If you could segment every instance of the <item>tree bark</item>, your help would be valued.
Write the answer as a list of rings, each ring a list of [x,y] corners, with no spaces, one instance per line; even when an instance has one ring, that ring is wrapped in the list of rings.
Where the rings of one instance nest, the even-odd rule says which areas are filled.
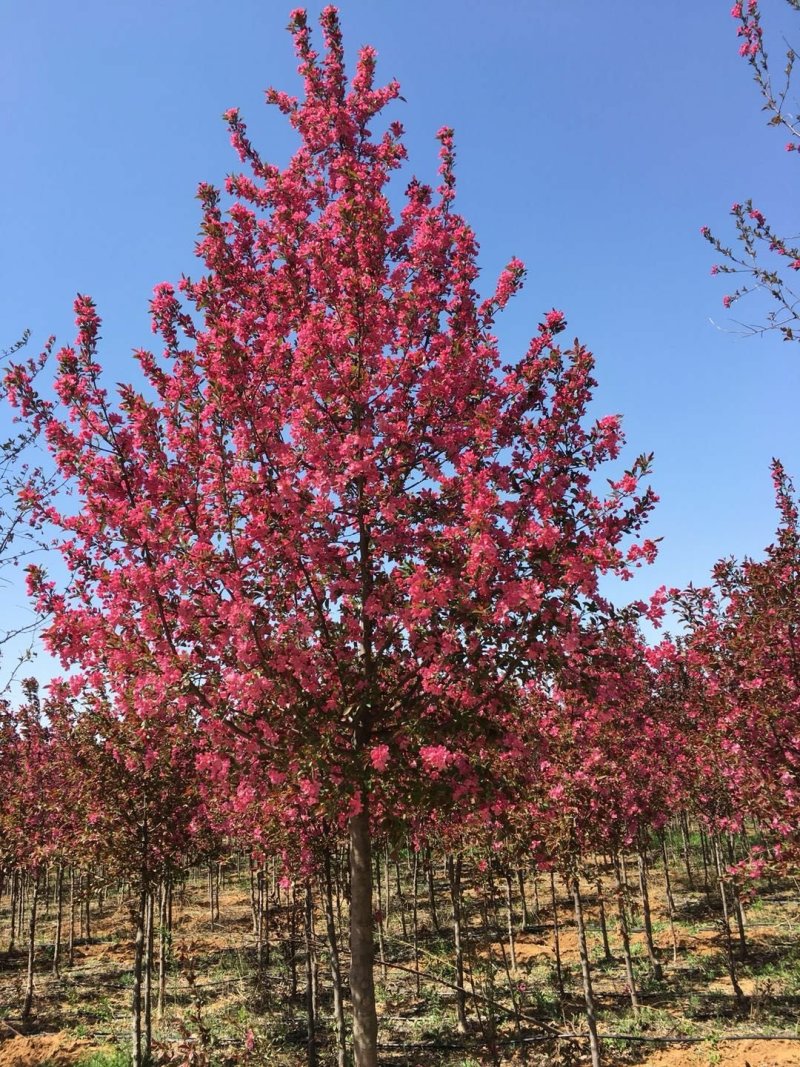
[[[516,872],[518,885],[520,896],[522,913],[521,924],[521,928],[524,932],[530,925],[530,918],[527,901],[525,885],[525,873],[523,868],[518,868]]]
[[[601,1063],[596,1017],[596,1013],[593,994],[585,928],[578,876],[574,875],[572,879],[572,891],[578,935],[580,957],[590,1046],[592,1067],[600,1067]]]
[[[307,1061],[308,1067],[317,1067],[316,1022],[316,1006],[313,941],[313,900],[310,879],[305,883],[304,906],[304,925],[306,988],[305,994],[307,1025]]]
[[[448,854],[447,861],[447,867],[451,898],[454,933],[454,942],[456,977],[456,1003],[457,1025],[458,1032],[464,1035],[467,1031],[466,1004],[466,997],[464,985],[464,959],[461,922],[461,882],[462,860],[461,854],[456,857]]]
[[[334,909],[330,851],[326,850],[324,856],[324,898],[326,934],[330,960],[334,1017],[336,1033],[337,1067],[346,1067],[347,1059],[347,1051],[340,962],[339,956]]]
[[[377,1067],[377,1039],[378,1027],[376,1010],[373,967],[374,958],[371,843],[367,801],[364,797],[362,810],[349,820],[351,901],[350,906],[350,940],[351,954],[350,987],[353,1012],[353,1042],[355,1067]]]
[[[550,875],[550,884],[553,916],[552,917],[554,940],[554,950],[557,982],[561,1004],[563,1005],[565,995],[560,948],[560,940],[558,916],[558,906],[554,874],[551,870]]]
[[[652,975],[657,982],[663,979],[663,968],[657,956],[653,935],[651,916],[646,859],[644,850],[641,846],[637,852],[638,873],[642,905],[643,923],[649,962]]]
[[[671,878],[669,868],[665,834],[661,833],[661,851],[664,874],[671,937],[673,948],[673,963],[677,962],[678,950],[678,946],[674,918],[675,912]]]
[[[159,939],[157,1016],[160,1022],[163,1017],[165,1006],[167,966],[170,938],[170,932],[168,928],[168,902],[171,891],[171,880],[167,878],[162,881],[160,889],[159,918]]]
[[[630,999],[634,1014],[638,1014],[640,1008],[630,947],[630,942],[625,902],[625,888],[623,882],[621,870],[621,862],[619,856],[615,855],[613,861],[617,890],[616,894],[618,915],[621,939],[623,944],[623,949]]]
[[[37,912],[40,884],[40,876],[38,870],[33,880],[29,909],[27,956],[27,973],[25,994],[22,1015],[23,1022],[27,1024],[31,1018],[34,989],[35,943]]]
[[[145,915],[147,903],[147,891],[143,881],[138,897],[136,919],[133,977],[132,1004],[132,1036],[131,1053],[132,1067],[142,1067],[146,1062],[143,1057],[142,1010],[142,980],[145,939]]]
[[[70,916],[68,946],[68,961],[71,967],[74,963],[75,931],[75,908],[76,904],[75,897],[75,875],[74,868],[70,867]]]
[[[144,999],[144,1047],[148,1056],[152,1043],[152,986],[154,943],[154,893],[152,887],[148,891],[146,900],[145,933]]]
[[[609,941],[604,898],[601,878],[598,875],[596,885],[598,898],[599,918],[604,951],[604,960],[609,963],[614,960]]]
[[[54,937],[52,972],[53,977],[59,977],[59,969],[63,916],[63,889],[64,875],[63,866],[59,864],[56,877],[55,893],[56,895],[56,915]]]
[[[509,868],[504,875],[506,890],[507,922],[511,970],[515,975],[517,972],[516,941],[514,927],[512,876]]]

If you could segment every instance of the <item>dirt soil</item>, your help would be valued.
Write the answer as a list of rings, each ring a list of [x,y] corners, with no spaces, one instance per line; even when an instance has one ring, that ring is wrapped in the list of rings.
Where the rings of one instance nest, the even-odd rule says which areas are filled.
[[[97,1046],[88,1041],[78,1039],[61,1032],[52,1034],[29,1036],[15,1036],[5,1040],[0,1040],[0,1067],[38,1067],[46,1063],[48,1067],[70,1067],[90,1051],[98,1051]]]
[[[652,1053],[639,1062],[648,1067],[740,1067],[798,1067],[800,1063],[800,1043],[778,1040],[745,1040],[734,1042],[720,1042],[716,1047],[709,1042],[699,1046],[680,1046]]]

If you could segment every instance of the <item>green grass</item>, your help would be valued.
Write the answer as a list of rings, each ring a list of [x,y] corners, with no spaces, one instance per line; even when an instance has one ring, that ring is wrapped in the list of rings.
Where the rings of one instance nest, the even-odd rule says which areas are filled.
[[[130,1067],[130,1055],[126,1052],[111,1049],[113,1050],[100,1051],[91,1053],[78,1061],[76,1067]]]

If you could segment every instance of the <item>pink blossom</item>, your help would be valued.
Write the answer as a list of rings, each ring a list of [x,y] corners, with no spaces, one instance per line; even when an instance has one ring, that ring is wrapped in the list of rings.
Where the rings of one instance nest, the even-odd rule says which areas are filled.
[[[452,760],[453,756],[449,749],[442,745],[435,745],[433,746],[422,746],[419,751],[424,765],[427,769],[441,770],[445,769]]]
[[[386,768],[389,762],[389,746],[385,744],[381,744],[373,747],[370,751],[370,759],[373,767],[379,772],[383,772]]]

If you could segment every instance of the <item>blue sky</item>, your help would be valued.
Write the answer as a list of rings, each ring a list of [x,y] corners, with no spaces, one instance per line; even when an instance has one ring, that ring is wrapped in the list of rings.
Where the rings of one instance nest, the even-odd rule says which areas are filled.
[[[798,160],[782,150],[786,137],[766,128],[748,66],[739,58],[729,0],[707,0],[675,8],[646,0],[558,0],[454,0],[387,2],[344,0],[340,5],[348,52],[367,41],[379,50],[379,75],[399,78],[407,103],[395,107],[407,130],[412,169],[425,179],[434,175],[437,128],[456,127],[460,209],[479,235],[487,288],[506,260],[517,254],[529,267],[528,285],[507,312],[499,332],[508,358],[521,354],[544,309],[565,309],[570,327],[597,355],[597,413],[623,412],[630,454],[655,451],[654,485],[661,498],[650,532],[664,538],[659,561],[636,584],[636,591],[703,580],[720,555],[758,554],[775,530],[769,460],[777,454],[800,479],[797,403],[800,392],[800,347],[772,338],[743,338],[721,302],[726,282],[708,275],[714,254],[698,233],[704,223],[727,235],[729,205],[750,196],[789,233],[796,232],[789,192]],[[200,216],[194,192],[200,179],[218,183],[237,165],[220,114],[238,105],[265,157],[283,163],[293,144],[283,118],[263,105],[263,88],[297,89],[286,4],[268,0],[139,0],[133,3],[32,1],[3,5],[0,15],[0,119],[3,141],[0,348],[30,327],[35,351],[50,333],[72,340],[72,299],[78,291],[92,294],[104,320],[102,358],[113,381],[133,375],[130,350],[151,343],[146,307],[154,284],[196,271],[193,250]],[[800,42],[800,23],[782,0],[763,0],[765,23]]]

